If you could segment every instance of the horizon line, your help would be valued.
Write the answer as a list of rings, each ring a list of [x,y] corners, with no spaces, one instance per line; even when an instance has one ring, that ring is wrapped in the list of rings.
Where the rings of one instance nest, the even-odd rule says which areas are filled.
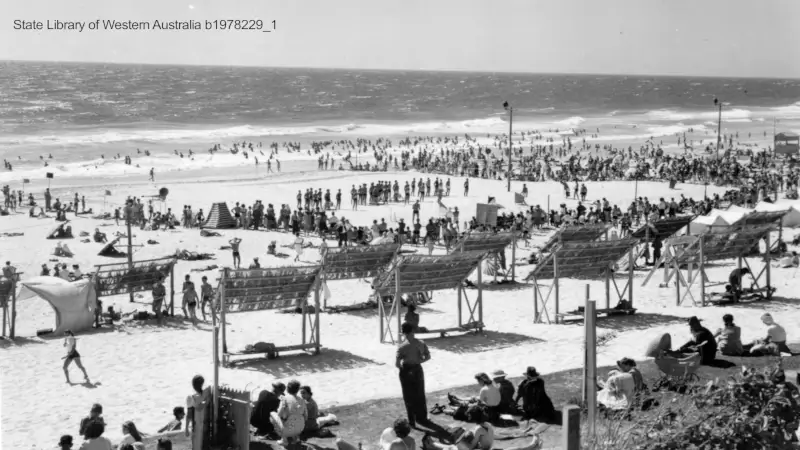
[[[710,78],[733,79],[765,79],[800,80],[800,76],[796,77],[768,76],[734,76],[677,74],[625,73],[599,72],[539,72],[517,71],[495,71],[468,69],[427,68],[407,69],[366,68],[358,67],[329,67],[307,66],[271,66],[224,64],[157,63],[135,62],[119,62],[70,60],[0,59],[0,64],[9,63],[42,63],[75,64],[91,64],[129,66],[157,66],[180,67],[222,67],[268,69],[322,70],[339,71],[343,70],[373,72],[441,72],[491,74],[514,75],[552,75],[585,76],[646,77],[665,78]]]

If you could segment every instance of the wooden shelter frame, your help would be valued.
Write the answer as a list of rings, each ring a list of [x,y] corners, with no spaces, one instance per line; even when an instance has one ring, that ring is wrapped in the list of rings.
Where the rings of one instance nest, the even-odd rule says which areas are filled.
[[[515,282],[517,236],[516,232],[501,232],[497,233],[489,232],[467,232],[451,249],[449,254],[456,252],[482,252],[487,253],[487,257],[491,258],[498,267],[500,266],[500,255],[508,245],[512,245],[511,268],[511,280]],[[494,281],[497,282],[497,271],[495,271],[494,277]],[[504,279],[508,278],[506,273]]]
[[[654,242],[657,237],[663,242],[672,237],[686,227],[688,234],[689,230],[689,226],[696,216],[690,215],[663,219],[653,222],[648,221],[627,237],[638,240],[637,247],[633,260],[634,264],[642,257],[650,243]],[[621,267],[627,268],[624,260]]]
[[[778,246],[782,240],[783,225],[782,222],[783,217],[791,210],[786,209],[785,210],[771,211],[755,211],[742,217],[731,225],[731,228],[736,228],[756,226],[775,225],[778,229],[778,239],[774,242],[776,252]]]
[[[449,332],[480,332],[484,329],[483,318],[483,301],[482,278],[480,268],[481,263],[486,256],[486,252],[460,252],[447,255],[400,255],[395,258],[390,268],[377,277],[375,281],[375,294],[378,302],[380,326],[380,343],[401,343],[403,339],[400,332],[402,321],[400,312],[402,294],[451,289],[455,288],[458,292],[458,327],[425,330],[424,334],[439,334],[442,338]],[[477,269],[477,295],[471,301],[462,283]],[[380,298],[385,295],[394,295],[388,308]],[[397,325],[396,332],[392,332],[393,322]],[[464,305],[468,319],[464,320],[465,316]]]
[[[332,280],[340,280],[370,278],[377,276],[388,267],[398,254],[401,248],[401,244],[381,244],[383,245],[337,247],[327,249],[321,263],[322,269],[320,276],[323,283]],[[323,297],[323,307],[327,309],[327,298]],[[322,286],[321,282],[318,287]]]
[[[302,332],[300,344],[276,347],[273,350],[275,354],[285,351],[305,351],[313,348],[315,355],[320,352],[321,345],[319,321],[319,313],[320,307],[319,294],[321,266],[290,266],[286,267],[250,269],[222,269],[219,282],[218,295],[219,303],[212,314],[212,327],[217,329],[217,314],[218,310],[221,342],[222,365],[227,367],[234,356],[254,358],[266,356],[262,353],[229,352],[227,347],[226,318],[227,314],[282,308],[292,306],[300,306],[302,316]],[[309,312],[309,303],[308,299],[313,291],[314,297],[313,314]],[[219,354],[219,340],[214,340],[214,354]]]
[[[542,261],[525,280],[533,280],[534,323],[552,323],[547,309],[548,303],[552,298],[555,307],[554,316],[555,323],[562,323],[565,316],[573,314],[560,312],[560,279],[565,278],[604,280],[606,308],[597,310],[598,314],[626,313],[631,314],[635,312],[633,298],[633,262],[636,240],[629,239],[587,242],[566,242],[558,245],[550,255]],[[627,254],[629,259],[625,283],[621,290],[615,274],[615,265]],[[612,308],[611,303],[612,295],[620,301],[628,302],[627,308]],[[547,279],[553,280],[550,284],[542,283]],[[543,289],[547,289],[546,294]]]
[[[545,253],[550,252],[556,245],[570,242],[593,242],[604,236],[608,240],[608,233],[612,226],[605,224],[584,224],[580,225],[563,225],[542,247],[540,252]]]
[[[178,259],[172,256],[168,257],[147,260],[133,261],[131,266],[128,262],[95,265],[95,271],[92,278],[98,299],[112,295],[129,294],[145,291],[151,291],[155,281],[166,275],[163,271],[158,270],[142,272],[140,269],[167,266],[170,279],[170,314],[174,314],[175,275],[174,270]],[[114,287],[109,287],[109,283]]]
[[[772,293],[770,256],[771,252],[770,232],[774,230],[774,225],[763,225],[759,226],[743,226],[733,230],[712,231],[693,236],[686,236],[676,239],[668,240],[665,246],[665,251],[660,260],[656,262],[653,269],[641,285],[645,286],[663,263],[665,274],[664,287],[675,277],[676,305],[681,306],[688,297],[695,306],[706,306],[708,301],[707,288],[727,284],[727,281],[717,282],[709,281],[706,271],[706,263],[728,259],[736,259],[738,270],[746,266],[752,274],[756,288],[753,292],[764,292],[767,299],[771,299]],[[766,251],[763,257],[765,264],[759,273],[754,272],[748,261],[751,252],[761,239],[765,239]],[[691,291],[696,283],[700,288],[700,302]],[[687,266],[687,276],[681,272],[683,266]],[[764,277],[764,287],[759,283]],[[692,266],[697,269],[692,271]]]

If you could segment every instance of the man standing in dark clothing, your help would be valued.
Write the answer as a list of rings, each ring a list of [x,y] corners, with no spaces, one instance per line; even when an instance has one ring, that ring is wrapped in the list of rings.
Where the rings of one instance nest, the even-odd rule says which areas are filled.
[[[421,364],[431,359],[428,346],[422,341],[415,338],[413,324],[403,323],[401,331],[407,340],[397,349],[396,360],[396,366],[399,370],[399,376],[404,401],[407,411],[409,423],[413,427],[418,423],[424,423],[428,422],[425,393],[424,372]]]
[[[691,333],[693,337],[678,350],[681,352],[688,352],[699,353],[701,356],[701,364],[706,365],[712,364],[716,360],[717,347],[717,343],[712,333],[706,328],[701,325],[701,321],[695,316],[691,316],[688,321]]]

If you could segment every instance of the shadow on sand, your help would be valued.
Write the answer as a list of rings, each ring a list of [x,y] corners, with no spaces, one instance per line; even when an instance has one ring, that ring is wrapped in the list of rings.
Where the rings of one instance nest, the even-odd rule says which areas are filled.
[[[350,369],[375,365],[382,365],[382,363],[341,350],[323,348],[319,355],[300,353],[284,355],[272,360],[262,359],[254,359],[231,363],[232,368],[262,372],[276,378],[283,378],[312,373],[318,373]]]
[[[443,338],[426,339],[424,334],[420,335],[421,339],[425,340],[428,346],[436,349],[460,354],[484,352],[511,347],[523,344],[531,344],[545,341],[533,337],[519,334],[499,332],[487,330],[480,334],[468,334],[456,336],[451,336]]]

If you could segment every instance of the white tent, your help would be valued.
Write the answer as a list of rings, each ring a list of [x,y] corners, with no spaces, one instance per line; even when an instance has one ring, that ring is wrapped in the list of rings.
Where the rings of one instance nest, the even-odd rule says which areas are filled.
[[[708,215],[713,215],[716,213],[729,225],[733,224],[748,214],[752,213],[752,210],[736,206],[732,206],[725,210],[714,210]]]
[[[756,205],[755,210],[761,212],[777,211],[788,210],[788,211],[782,220],[782,225],[789,228],[800,227],[800,202],[792,202],[794,203],[789,202],[777,203],[777,204],[765,202],[760,202]]]
[[[97,298],[94,285],[90,279],[86,279],[70,282],[57,277],[47,276],[40,276],[21,281],[22,287],[18,296],[18,302],[38,297],[48,302],[56,312],[56,322],[53,334],[60,334],[68,329],[75,332],[91,329],[94,321],[94,313]]]
[[[697,216],[689,225],[689,234],[694,235],[712,231],[720,230],[731,225],[719,214],[714,214],[713,210],[712,213],[706,216]]]

